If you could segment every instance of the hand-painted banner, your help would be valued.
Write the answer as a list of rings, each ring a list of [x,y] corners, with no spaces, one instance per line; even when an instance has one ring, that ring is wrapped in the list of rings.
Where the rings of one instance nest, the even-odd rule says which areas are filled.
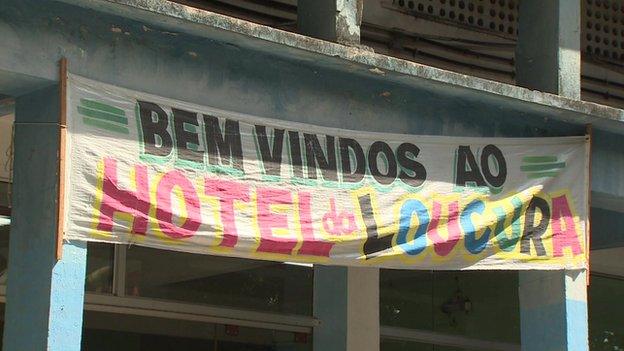
[[[465,138],[374,133],[321,127],[233,113],[111,86],[70,75],[68,85],[69,166],[67,179],[65,239],[131,244],[197,253],[296,262],[417,269],[570,269],[587,267],[588,140],[585,136],[553,138]]]

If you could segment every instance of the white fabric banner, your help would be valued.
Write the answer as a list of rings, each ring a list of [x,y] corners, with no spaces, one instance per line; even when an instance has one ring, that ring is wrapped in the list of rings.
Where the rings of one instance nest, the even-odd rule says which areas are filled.
[[[589,141],[585,136],[549,138],[467,138],[389,134],[337,129],[244,115],[133,91],[70,75],[68,81],[68,150],[65,239],[124,243],[197,253],[285,261],[414,269],[561,269],[586,268],[587,262],[588,173]]]

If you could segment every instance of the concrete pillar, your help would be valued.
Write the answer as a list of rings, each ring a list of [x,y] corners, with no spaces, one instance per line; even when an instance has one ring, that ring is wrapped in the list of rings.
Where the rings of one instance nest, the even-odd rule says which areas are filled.
[[[297,21],[298,31],[302,34],[330,41],[333,41],[345,44],[356,45],[360,43],[360,27],[362,15],[363,4],[363,0],[298,0],[297,7]]]
[[[518,85],[532,89],[560,95],[574,99],[580,99],[580,69],[581,65],[580,50],[580,0],[521,0],[519,4],[519,19],[518,38],[515,61],[516,69],[516,81]]]
[[[15,119],[15,148],[12,223],[10,238],[8,276],[3,344],[3,351],[43,350],[54,351],[80,351],[84,292],[84,285],[86,261],[86,243],[65,243],[62,261],[56,261],[56,231],[57,209],[59,88],[54,86],[17,98]]]
[[[529,271],[520,273],[519,282],[519,289],[521,325],[521,347],[523,351],[535,350],[556,351],[580,351],[589,350],[588,343],[588,328],[586,272],[582,271]]]
[[[313,304],[314,316],[320,320],[320,325],[314,328],[313,343],[315,351],[335,350],[354,351],[379,351],[380,345],[379,310],[379,268],[317,266],[315,265],[314,278],[314,293]]]
[[[519,22],[519,33],[516,54],[516,78],[518,85],[533,89],[560,95],[573,99],[580,99],[580,0],[524,0],[520,2]],[[588,326],[586,272],[582,271],[519,271],[519,286],[521,325],[521,347],[523,351],[543,350],[588,351]]]

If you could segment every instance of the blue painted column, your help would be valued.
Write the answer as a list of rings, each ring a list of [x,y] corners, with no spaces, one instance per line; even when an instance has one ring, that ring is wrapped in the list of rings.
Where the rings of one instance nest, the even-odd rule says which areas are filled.
[[[7,289],[3,347],[4,351],[46,350],[51,351],[80,351],[84,294],[84,282],[86,263],[86,244],[81,242],[64,244],[62,260],[57,262],[55,257],[56,245],[58,150],[59,92],[57,86],[53,86],[16,98],[15,129],[15,148],[12,223],[10,239]]]
[[[532,89],[560,95],[573,99],[580,99],[580,12],[581,8],[579,0],[522,0],[520,4],[518,38],[516,53],[517,84]],[[586,273],[585,269],[575,271],[519,271],[519,287],[521,326],[521,347],[523,351],[589,351]]]
[[[589,350],[588,343],[588,328],[586,272],[582,270],[577,271],[529,271],[520,273],[519,282],[519,289],[521,325],[521,347],[523,351],[534,351],[538,350],[549,351],[580,351]]]
[[[320,325],[314,328],[313,343],[314,351],[338,350],[347,351],[379,351],[380,347],[379,294],[379,268],[365,267],[343,267],[314,265],[314,286],[313,309],[314,316],[320,320]]]

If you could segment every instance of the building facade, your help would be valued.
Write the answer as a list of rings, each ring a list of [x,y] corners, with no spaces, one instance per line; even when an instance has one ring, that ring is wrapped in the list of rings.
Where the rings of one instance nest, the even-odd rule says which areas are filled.
[[[624,147],[619,140],[624,131],[623,89],[624,3],[615,0],[427,1],[282,0],[264,1],[64,0],[0,0],[0,165],[1,255],[0,295],[3,311],[3,350],[383,350],[532,350],[624,350],[624,229]],[[66,57],[70,72],[103,83],[227,111],[334,128],[402,134],[471,137],[549,137],[583,135],[592,124],[591,175],[591,251],[589,271],[424,271],[316,265],[191,254],[127,245],[64,241],[61,260],[56,255],[60,95],[59,60]]]

